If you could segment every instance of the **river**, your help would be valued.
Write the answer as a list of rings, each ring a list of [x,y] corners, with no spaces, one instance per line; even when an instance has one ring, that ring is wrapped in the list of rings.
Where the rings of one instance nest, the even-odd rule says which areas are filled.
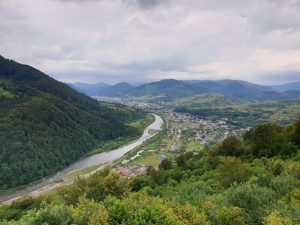
[[[48,178],[46,178],[41,181],[15,190],[9,193],[3,194],[0,197],[0,202],[6,202],[12,199],[15,199],[21,196],[27,195],[50,184],[54,183],[61,180],[64,176],[72,171],[77,170],[81,170],[85,168],[101,164],[113,162],[121,157],[126,153],[132,150],[140,145],[147,140],[154,136],[157,132],[153,133],[149,131],[153,130],[160,131],[163,124],[163,121],[161,117],[155,114],[151,114],[155,117],[155,121],[145,129],[141,137],[136,140],[114,150],[101,153],[95,154],[86,158],[79,160],[69,166],[65,169],[59,172],[55,176]]]

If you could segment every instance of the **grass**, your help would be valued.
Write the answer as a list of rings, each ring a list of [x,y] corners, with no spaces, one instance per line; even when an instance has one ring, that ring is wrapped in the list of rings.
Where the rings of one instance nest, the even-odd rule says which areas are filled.
[[[118,148],[136,139],[138,137],[129,137],[123,138],[119,138],[107,141],[99,144],[99,146],[101,146],[90,152],[85,155],[85,157],[100,153],[113,150]]]
[[[72,172],[72,171],[65,176],[69,177],[74,177],[83,175],[88,174],[100,167],[100,165],[95,165],[93,166],[87,167],[81,170],[76,170]]]
[[[155,147],[156,145],[158,147],[154,148],[154,146],[152,149],[150,146],[149,150],[154,149],[158,149],[163,151],[167,151],[169,150],[174,139],[174,137],[172,137],[164,136],[161,141],[160,143],[156,143]],[[144,149],[148,149],[147,147]],[[162,146],[163,144],[164,146],[164,147]]]
[[[148,150],[158,150],[161,148],[161,144],[163,140],[165,140],[164,141],[169,139],[166,134],[167,133],[166,129],[164,129],[161,131],[153,137],[148,140],[141,145],[131,151],[127,153],[122,157],[114,162],[114,166],[120,166],[123,160],[128,160],[134,156],[140,151],[143,150],[142,154],[141,152],[141,157],[139,157],[132,161],[130,161],[130,164],[141,164],[157,166],[160,164],[160,161],[156,159],[161,153],[153,152]]]
[[[131,164],[143,164],[148,166],[152,165],[150,166],[158,167],[158,165],[159,165],[161,161],[159,160],[157,160],[157,156],[158,158],[161,154],[162,153],[154,152],[156,153],[152,152],[148,152],[144,154],[140,157],[130,163]],[[151,154],[148,154],[149,153]]]
[[[199,143],[195,141],[190,141],[192,142],[187,143],[186,147],[186,151],[188,152],[193,151],[199,151],[203,150],[205,146],[204,145]]]
[[[138,158],[133,161],[130,162],[130,165],[137,164],[143,164],[147,166],[152,166],[157,168],[159,165],[161,161],[162,160],[158,160],[157,158],[162,155],[163,151],[155,152],[154,152],[147,151],[143,152],[141,157]],[[168,152],[167,153],[167,158],[170,158],[172,155],[172,153]]]

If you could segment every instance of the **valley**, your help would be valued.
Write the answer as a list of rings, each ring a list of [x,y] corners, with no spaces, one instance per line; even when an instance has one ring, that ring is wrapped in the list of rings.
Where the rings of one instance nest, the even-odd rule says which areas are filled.
[[[190,96],[178,95],[174,98],[122,97],[94,96],[95,101],[99,104],[102,117],[121,122],[131,132],[136,131],[135,135],[140,134],[140,138],[136,139],[134,135],[125,135],[110,139],[98,141],[94,148],[84,154],[81,159],[70,164],[54,176],[45,179],[41,182],[10,192],[4,192],[0,198],[3,203],[0,207],[0,220],[4,225],[21,224],[37,224],[41,221],[72,221],[72,223],[86,225],[91,223],[89,218],[82,222],[78,215],[84,212],[88,215],[99,215],[98,211],[94,212],[93,207],[104,212],[107,224],[131,224],[140,216],[141,210],[154,210],[153,216],[142,216],[142,220],[152,221],[157,215],[161,215],[154,224],[221,224],[217,221],[233,221],[239,225],[251,224],[260,225],[271,218],[283,218],[289,225],[299,221],[294,212],[298,212],[299,166],[299,126],[300,108],[299,99],[279,100],[258,100],[231,96],[220,93],[199,93]],[[59,207],[64,216],[57,216],[54,210]],[[11,95],[4,93],[8,102]],[[288,195],[294,203],[287,202]],[[121,212],[125,212],[120,217],[116,216]]]
[[[202,173],[202,162],[207,170],[205,174],[218,189],[227,189],[236,182],[244,184],[246,178],[255,173],[251,168],[254,161],[266,156],[268,161],[279,156],[283,161],[283,170],[293,174],[290,178],[294,183],[293,187],[297,187],[297,165],[298,143],[296,138],[298,126],[297,120],[300,116],[300,101],[298,97],[298,90],[286,90],[286,87],[281,87],[282,92],[276,90],[272,87],[261,86],[241,81],[224,80],[216,82],[164,80],[133,87],[124,83],[112,87],[100,83],[87,87],[81,83],[78,87],[63,84],[28,66],[1,58],[2,68],[0,84],[0,101],[3,106],[0,111],[0,130],[1,164],[0,185],[2,181],[0,200],[4,205],[0,207],[0,219],[18,219],[23,209],[18,209],[14,212],[12,208],[19,204],[45,204],[36,202],[38,198],[52,200],[64,192],[64,198],[86,183],[114,177],[123,184],[112,184],[116,188],[127,189],[126,193],[152,188],[157,192],[164,190],[160,195],[164,202],[172,196],[181,204],[181,196],[176,194],[182,187],[185,192],[185,183],[189,186],[201,181],[207,189],[208,182]],[[255,222],[259,221],[245,205],[240,208],[249,210],[244,214],[239,214],[244,221]],[[238,169],[240,174],[230,174],[220,175],[228,165]],[[95,198],[99,198],[97,185],[82,188],[83,193],[87,193],[91,190],[96,191]],[[78,92],[80,88],[91,95],[97,94],[93,98]],[[194,200],[187,196],[189,204],[198,204],[200,200]],[[191,182],[189,173],[184,169],[191,170],[196,180]],[[175,189],[175,194],[168,186],[170,181]],[[72,201],[77,201],[80,194],[76,193]],[[168,178],[168,170],[173,174],[174,178]],[[207,219],[208,214],[204,214],[203,221]],[[254,219],[249,219],[247,215],[252,215]],[[288,85],[294,88],[298,84]]]
[[[98,97],[99,100],[117,103],[159,114],[165,119],[165,125],[164,130],[160,132],[160,135],[153,140],[150,140],[127,154],[118,161],[114,166],[124,175],[124,171],[141,171],[134,168],[139,165],[153,166],[157,169],[162,159],[174,159],[181,154],[189,152],[197,152],[194,154],[201,154],[230,136],[243,137],[245,133],[255,126],[267,123],[286,125],[294,121],[300,117],[300,104],[299,100],[280,101],[250,101],[235,99],[219,94],[202,94],[167,102],[155,102],[132,99],[102,97]],[[136,172],[129,173],[129,177]]]
[[[87,177],[95,172],[105,164],[109,164],[118,159],[128,152],[140,145],[157,134],[163,124],[163,120],[157,115],[153,115],[155,118],[152,124],[146,127],[143,132],[142,136],[135,140],[123,145],[116,149],[105,149],[105,151],[101,153],[95,153],[70,165],[66,168],[59,172],[54,176],[48,178],[44,178],[42,181],[31,184],[25,187],[20,188],[4,193],[0,195],[0,203],[4,203],[7,204],[12,202],[23,196],[38,196],[46,193],[59,187],[71,184],[77,176],[81,175]]]
[[[300,0],[228,0],[224,1],[212,0],[42,0],[0,0],[0,225],[300,225]]]
[[[18,63],[0,56],[0,86],[1,90],[0,101],[1,106],[0,113],[0,192],[19,187],[55,174],[69,165],[94,151],[100,152],[112,149],[133,140],[141,135],[143,131],[151,122],[145,112],[121,105],[97,101],[87,96],[82,94],[62,83],[57,81],[32,67]],[[144,120],[148,122],[133,126],[129,124]]]
[[[49,189],[45,188],[19,199],[15,199],[7,205],[0,206],[0,218],[10,221],[2,224],[9,225],[15,223],[20,224],[29,221],[49,221],[58,220],[62,222],[72,221],[76,223],[89,224],[93,217],[81,222],[80,216],[83,212],[89,215],[96,215],[93,206],[106,214],[106,224],[117,224],[123,221],[126,224],[132,224],[144,210],[154,210],[154,214],[149,219],[148,214],[142,215],[142,220],[152,221],[158,216],[154,224],[197,224],[202,225],[219,224],[223,221],[240,225],[250,224],[259,225],[271,220],[280,221],[286,221],[288,225],[298,224],[299,220],[299,144],[300,125],[299,120],[285,126],[273,124],[266,124],[255,127],[239,128],[230,124],[226,118],[218,120],[210,120],[197,117],[187,113],[181,113],[170,111],[170,104],[163,106],[157,104],[138,101],[126,100],[127,105],[161,115],[161,119],[156,115],[155,126],[150,126],[139,140],[116,150],[91,156],[91,161],[100,162],[111,162],[112,158],[106,161],[109,154],[116,160],[106,166],[91,164],[89,158],[83,160],[85,166],[91,166],[81,170],[71,170],[76,179],[71,182],[67,180],[62,185],[56,184]],[[114,99],[107,104],[120,104],[123,99]],[[60,212],[65,214],[61,217],[53,210],[59,207]],[[153,132],[159,127],[162,127],[157,133]],[[81,164],[80,160],[74,168]],[[102,217],[95,221],[103,221]],[[124,213],[119,217],[120,212]]]

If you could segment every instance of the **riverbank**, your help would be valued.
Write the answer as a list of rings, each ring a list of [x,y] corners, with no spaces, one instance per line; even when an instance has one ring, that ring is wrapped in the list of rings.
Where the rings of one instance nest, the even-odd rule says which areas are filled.
[[[138,136],[132,137],[125,137],[119,138],[109,141],[103,142],[105,143],[100,143],[101,147],[99,147],[92,151],[86,154],[83,158],[91,156],[99,153],[106,152],[119,148],[132,142],[139,138],[142,135],[144,130],[151,124],[155,121],[155,117],[151,114],[148,114],[144,120],[143,121],[139,120],[134,121],[126,125],[131,126],[137,128],[139,131],[140,129],[140,134]]]
[[[112,162],[117,159],[121,157],[126,153],[132,150],[146,141],[158,133],[151,133],[152,130],[160,131],[163,121],[161,117],[157,115],[151,114],[155,117],[155,121],[145,129],[141,137],[138,139],[114,150],[108,152],[104,152],[87,157],[74,163],[54,176],[45,180],[41,183],[26,187],[20,190],[8,194],[4,196],[0,196],[0,202],[5,203],[10,203],[11,201],[27,195],[32,196],[33,193],[35,197],[39,192],[43,193],[65,185],[72,183],[70,180],[66,179],[66,182],[64,179],[66,175],[73,171],[81,170],[90,167],[98,165]]]

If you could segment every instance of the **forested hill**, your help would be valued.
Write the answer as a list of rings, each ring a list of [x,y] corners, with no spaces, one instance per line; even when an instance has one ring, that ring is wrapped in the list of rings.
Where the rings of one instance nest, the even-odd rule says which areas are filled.
[[[123,106],[118,106],[114,108],[99,104],[97,101],[74,90],[66,85],[53,79],[32,67],[20,64],[4,58],[0,56],[0,170],[0,191],[28,183],[54,173],[68,165],[81,157],[104,141],[120,137],[132,137],[136,136],[140,133],[136,128],[128,127],[124,125],[129,120],[143,117],[145,113],[119,108]],[[123,119],[120,122],[119,117]]]

